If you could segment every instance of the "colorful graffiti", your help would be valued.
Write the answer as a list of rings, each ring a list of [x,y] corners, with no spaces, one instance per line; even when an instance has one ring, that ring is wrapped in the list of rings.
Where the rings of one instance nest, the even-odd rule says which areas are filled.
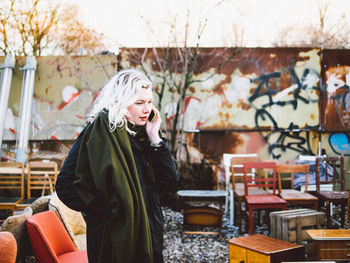
[[[310,48],[262,48],[250,49],[246,48],[239,53],[217,73],[213,74],[215,64],[208,64],[212,60],[213,49],[201,49],[200,52],[205,59],[201,60],[200,68],[196,69],[193,77],[196,81],[190,87],[186,96],[184,111],[179,115],[179,121],[184,123],[184,129],[189,133],[195,132],[206,138],[199,146],[190,139],[188,149],[196,151],[196,156],[209,153],[220,157],[225,152],[239,153],[248,152],[257,152],[266,158],[281,159],[293,159],[298,155],[317,154],[320,139],[324,148],[331,153],[349,155],[350,105],[349,89],[350,85],[350,52],[343,50],[337,52]],[[35,83],[33,109],[30,140],[73,140],[85,124],[84,118],[101,87],[119,68],[138,67],[137,63],[132,64],[126,55],[117,56],[69,57],[39,57]],[[25,58],[17,58],[6,121],[5,140],[16,140],[17,121],[21,92],[22,73],[19,69],[24,63]],[[170,86],[160,99],[163,117],[169,125],[175,117],[176,99],[179,95]],[[144,68],[152,78],[156,90],[161,86],[159,69],[151,52],[144,52],[145,62]],[[216,147],[222,138],[226,138],[222,146]],[[212,150],[209,146],[212,139],[215,143]],[[179,72],[171,77],[179,78]]]
[[[294,83],[289,88],[285,89],[279,95],[275,90],[271,90],[269,84],[272,79],[277,79],[281,77],[281,75],[278,71],[260,76],[251,82],[258,82],[258,87],[248,99],[248,101],[252,104],[261,97],[267,96],[268,100],[267,102],[256,109],[255,118],[255,123],[258,130],[263,130],[267,127],[271,127],[272,131],[264,135],[262,134],[263,139],[268,145],[268,151],[273,159],[277,159],[281,158],[283,153],[287,151],[293,151],[302,155],[310,155],[313,153],[310,145],[309,134],[308,130],[316,128],[314,127],[301,127],[293,122],[292,117],[287,129],[279,126],[278,121],[265,109],[269,107],[277,107],[280,114],[284,107],[292,106],[292,109],[288,108],[289,114],[296,110],[300,104],[315,104],[319,101],[311,95],[318,90],[317,84],[318,84],[319,75],[315,71],[313,75],[308,68],[304,69],[301,79],[299,78],[295,71],[293,63],[292,65],[288,70]],[[292,95],[289,98],[283,100],[284,95],[289,93]],[[302,129],[308,129],[307,131],[301,132]],[[301,134],[305,134],[304,138]]]
[[[297,154],[310,155],[316,151],[311,147],[309,131],[318,131],[319,111],[318,107],[319,95],[320,65],[316,63],[320,58],[317,50],[285,50],[283,54],[276,55],[276,50],[265,50],[260,53],[247,53],[250,57],[246,58],[243,51],[242,59],[238,58],[236,62],[230,65],[230,69],[223,74],[219,74],[211,79],[207,79],[201,86],[194,86],[194,90],[185,102],[185,110],[182,114],[185,124],[185,129],[189,131],[217,131],[221,130],[238,131],[259,131],[265,144],[266,149],[270,158],[279,159],[283,155],[291,157]],[[174,109],[175,103],[170,101],[165,106],[166,114],[168,121],[174,116]],[[198,74],[197,79],[203,78],[203,74]],[[290,59],[281,59],[282,55]],[[276,56],[280,60],[275,63]]]
[[[321,96],[320,107],[322,114],[320,117],[320,122],[321,130],[329,132],[334,132],[336,133],[343,132],[347,133],[350,129],[350,97],[349,93],[350,79],[350,66],[349,62],[350,58],[350,52],[346,50],[324,50],[322,60],[323,65],[322,70],[322,81],[321,90],[322,94]]]
[[[74,57],[63,56],[59,57],[37,57],[38,65],[34,87],[34,92],[30,133],[30,140],[74,140],[86,124],[85,117],[99,90],[104,84],[117,70],[116,56],[89,56]],[[25,62],[25,58],[19,56],[16,61],[9,101],[9,107],[7,112],[4,136],[4,140],[16,140],[18,117],[22,84],[22,71],[19,70]]]
[[[335,134],[331,134],[328,141],[330,146],[334,153],[339,154],[345,155],[346,156],[350,156],[350,133],[337,133]]]
[[[332,127],[331,131],[338,126],[341,130],[346,129],[346,130],[350,129],[350,96],[349,92],[350,80],[350,66],[338,66],[327,69],[325,77],[326,77],[326,82],[327,104],[325,108],[325,126],[328,128]],[[338,124],[334,127],[335,122]]]

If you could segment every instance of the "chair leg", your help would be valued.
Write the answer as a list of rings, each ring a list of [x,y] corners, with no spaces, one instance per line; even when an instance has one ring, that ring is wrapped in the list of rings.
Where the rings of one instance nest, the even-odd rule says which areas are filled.
[[[344,228],[345,220],[345,215],[346,211],[345,208],[345,204],[341,204],[341,227]]]
[[[238,201],[237,214],[237,220],[238,218],[237,222],[238,220],[237,224],[239,228],[239,233],[242,233],[242,200],[239,199]]]
[[[248,233],[249,231],[249,212],[247,208],[244,214],[245,226],[245,231],[244,233]],[[243,232],[243,230],[241,231]]]
[[[229,198],[228,199],[226,195],[225,199],[224,208],[225,214],[230,213],[229,206],[228,208],[229,203],[228,205],[229,202]],[[228,191],[229,196],[230,196],[230,191]]]
[[[252,235],[254,231],[254,224],[253,219],[254,221],[254,216],[253,214],[254,210],[250,208],[249,209],[248,220],[248,224],[246,225],[249,225],[248,230],[249,235]]]
[[[234,217],[235,208],[234,207],[234,195],[232,191],[230,191],[230,223],[231,227],[233,225]]]
[[[327,224],[327,228],[331,228],[331,220],[330,211],[331,213],[330,208],[330,202],[328,201],[326,201],[326,210]]]
[[[237,212],[239,208],[238,205],[238,201],[239,200],[235,199],[234,204],[234,221],[233,219],[234,225],[238,225],[238,212]]]

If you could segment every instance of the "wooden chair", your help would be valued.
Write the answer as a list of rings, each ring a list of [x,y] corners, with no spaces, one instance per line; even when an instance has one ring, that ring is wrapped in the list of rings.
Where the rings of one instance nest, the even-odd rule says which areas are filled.
[[[233,182],[232,178],[231,167],[231,159],[234,158],[258,158],[258,154],[254,153],[248,154],[238,154],[224,153],[223,156],[224,165],[225,173],[225,189],[227,192],[227,196],[225,200],[225,212],[229,212],[230,220],[230,225],[233,225],[234,221],[234,213],[235,215],[234,208],[234,197],[233,188],[231,184],[229,183]],[[243,175],[243,172],[241,172],[241,175]],[[256,159],[251,159],[254,160]],[[230,207],[227,206],[229,205]]]
[[[48,194],[52,194],[55,189],[55,184],[57,179],[58,173],[57,163],[53,161],[30,161],[27,165],[27,172],[28,176],[27,181],[27,194],[26,198],[16,205],[16,209],[23,209],[31,205],[35,200],[41,196]]]
[[[13,216],[17,204],[21,202],[24,198],[24,177],[25,171],[24,164],[19,162],[0,162],[0,209],[11,210]]]
[[[316,210],[318,209],[318,198],[312,195],[307,192],[308,180],[309,164],[279,164],[281,165],[276,165],[276,169],[278,181],[279,196],[285,200],[286,200],[288,205],[291,206],[311,207]],[[305,176],[305,192],[299,191],[293,188],[294,186],[294,173],[303,173]],[[290,181],[290,188],[282,188],[282,181]]]
[[[244,183],[245,199],[246,207],[247,231],[250,235],[253,234],[254,230],[253,214],[255,210],[287,210],[287,202],[281,198],[276,195],[276,166],[275,162],[248,162],[243,164],[244,178]],[[272,171],[272,177],[248,177],[248,172],[252,169],[267,169]],[[256,195],[249,195],[249,189],[252,188],[272,189],[272,194]]]
[[[232,177],[232,183],[234,211],[234,224],[239,226],[239,230],[242,234],[242,216],[245,212],[244,208],[245,200],[244,181],[243,164],[246,162],[256,162],[260,160],[257,155],[252,156],[247,156],[241,155],[243,156],[236,156],[231,158],[231,162],[230,169]],[[270,194],[266,190],[259,188],[255,188],[253,189],[249,189],[249,195],[261,195]],[[252,170],[248,177],[256,176]]]
[[[319,208],[322,203],[326,203],[326,208],[327,224],[328,228],[331,228],[331,203],[334,205],[340,205],[341,209],[341,227],[344,227],[345,220],[346,206],[348,201],[348,197],[349,193],[345,189],[344,159],[343,155],[339,155],[334,157],[316,157],[316,195],[319,200]],[[333,184],[333,191],[321,191],[321,184]],[[321,169],[322,162],[324,165]],[[320,175],[324,174],[324,176]]]

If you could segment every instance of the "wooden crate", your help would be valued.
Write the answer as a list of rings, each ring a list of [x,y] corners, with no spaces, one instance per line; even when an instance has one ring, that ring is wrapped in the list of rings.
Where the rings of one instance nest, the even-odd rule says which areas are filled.
[[[269,216],[270,218],[270,226],[271,224],[270,232],[270,236],[274,238],[281,239],[282,239],[281,226],[280,222],[281,220],[280,218],[286,215],[299,213],[300,212],[310,211],[310,209],[294,209],[292,210],[286,210],[270,212]]]
[[[324,227],[326,217],[324,212],[320,212],[315,210],[309,209],[293,209],[295,210],[290,210],[274,212],[270,213],[271,225],[271,236],[274,235],[273,237],[286,241],[295,243],[302,244],[303,241],[310,240],[309,236],[306,232],[306,230],[311,229],[316,229]]]
[[[305,246],[305,252],[308,258],[312,258],[314,253],[314,248],[312,240],[306,231],[310,229],[318,229],[324,227],[326,223],[326,217],[325,213],[310,209],[295,209],[293,210],[279,211],[270,213],[271,227],[271,233],[274,234],[274,237],[288,242],[294,243],[301,244]]]
[[[309,212],[294,214],[296,215],[289,215],[282,218],[282,240],[293,242],[300,244],[303,242],[301,241],[311,240],[309,236],[306,232],[306,230],[311,229],[317,229],[321,228],[325,225],[326,221],[326,216],[324,212],[314,211],[309,211]]]

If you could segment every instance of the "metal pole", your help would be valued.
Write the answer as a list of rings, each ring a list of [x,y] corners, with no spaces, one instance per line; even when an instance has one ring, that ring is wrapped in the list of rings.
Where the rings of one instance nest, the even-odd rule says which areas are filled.
[[[1,149],[3,137],[3,134],[6,121],[6,115],[8,104],[9,95],[11,86],[13,69],[14,69],[15,65],[15,58],[13,54],[9,53],[8,55],[7,53],[3,66],[1,67],[2,71],[3,69],[1,82],[0,99],[0,149]]]
[[[20,162],[27,163],[29,132],[30,134],[30,124],[32,109],[32,103],[34,87],[35,76],[35,72],[37,65],[37,63],[34,56],[29,56],[26,61],[26,65],[20,70],[24,70],[22,86],[21,103],[20,105],[19,122],[17,142],[16,159],[17,162]]]

